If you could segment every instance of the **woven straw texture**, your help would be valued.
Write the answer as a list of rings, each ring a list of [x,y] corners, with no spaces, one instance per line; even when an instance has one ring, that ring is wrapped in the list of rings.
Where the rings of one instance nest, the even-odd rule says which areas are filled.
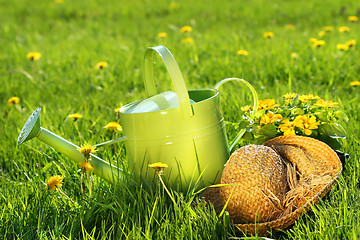
[[[282,136],[267,141],[264,145],[273,148],[276,154],[269,150],[261,150],[261,155],[254,150],[264,147],[255,147],[251,145],[243,147],[234,152],[225,166],[220,183],[225,184],[234,184],[230,186],[210,188],[201,195],[205,200],[212,203],[216,211],[219,212],[223,209],[226,203],[228,203],[226,209],[235,226],[238,228],[239,232],[249,235],[253,235],[256,233],[261,236],[268,235],[272,230],[279,231],[284,229],[290,226],[314,204],[327,193],[335,182],[342,170],[342,166],[340,160],[335,152],[323,142],[312,138],[299,136]],[[283,173],[276,173],[275,181],[263,176],[264,170],[258,168],[265,167],[269,166],[274,171],[284,171],[287,176],[287,194],[281,195],[284,188],[282,183],[283,179]],[[278,159],[276,156],[281,157],[296,167],[296,179],[295,183],[289,181],[289,175],[294,174],[289,168],[279,166],[277,163]],[[262,184],[261,192],[265,193],[268,188],[272,194],[267,194],[263,200],[253,197],[259,194],[259,189],[252,186],[260,186],[257,184]],[[255,169],[243,179],[244,175],[238,173],[253,168]],[[275,204],[279,200],[284,203],[282,207]],[[261,209],[267,209],[263,211],[259,211],[259,204],[264,204]],[[241,180],[238,185],[234,183],[237,178]],[[254,219],[253,220],[254,210],[257,224]],[[275,183],[278,187],[270,186]],[[231,189],[231,198],[228,190]],[[269,198],[273,208],[270,207]],[[231,172],[235,173],[231,178]],[[266,161],[262,164],[256,163]],[[242,164],[248,165],[245,168]],[[264,153],[268,152],[270,156]],[[234,161],[239,163],[230,163]],[[288,165],[283,162],[283,165]],[[251,158],[253,162],[249,161]],[[269,163],[272,161],[276,163]],[[267,212],[269,216],[265,215]]]

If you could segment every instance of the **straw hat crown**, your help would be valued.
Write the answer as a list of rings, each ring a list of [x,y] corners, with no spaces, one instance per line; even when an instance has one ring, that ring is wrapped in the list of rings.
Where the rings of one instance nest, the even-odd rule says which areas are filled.
[[[283,162],[278,154],[272,148],[261,145],[248,145],[237,150],[231,155],[224,168],[220,184],[229,184],[231,185],[220,188],[220,196],[225,206],[227,199],[231,198],[226,209],[229,213],[231,220],[237,223],[245,223],[258,221],[263,222],[277,218],[282,212],[280,204],[283,200],[287,190],[286,173]]]

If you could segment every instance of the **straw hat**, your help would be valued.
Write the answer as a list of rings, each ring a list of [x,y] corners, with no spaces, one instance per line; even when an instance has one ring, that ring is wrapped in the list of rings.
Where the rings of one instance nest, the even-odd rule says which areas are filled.
[[[260,235],[267,235],[273,229],[277,231],[285,229],[291,225],[314,204],[328,192],[342,170],[342,165],[336,153],[324,143],[313,138],[298,136],[281,136],[265,142],[263,146],[256,146],[252,145],[243,147],[234,152],[226,164],[220,182],[222,184],[232,184],[224,187],[210,188],[201,195],[205,200],[212,203],[216,211],[220,212],[225,206],[234,225],[242,232],[251,235],[256,232]],[[268,174],[272,171],[281,171],[274,174]],[[281,157],[281,164],[278,163]],[[286,180],[284,185],[284,175]]]

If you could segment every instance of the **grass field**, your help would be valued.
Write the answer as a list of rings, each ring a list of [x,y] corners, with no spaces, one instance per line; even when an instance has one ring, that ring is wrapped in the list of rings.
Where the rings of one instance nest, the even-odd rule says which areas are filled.
[[[149,191],[138,185],[116,187],[97,177],[92,178],[92,197],[86,189],[82,195],[80,188],[80,174],[78,165],[36,139],[16,147],[17,137],[28,116],[38,107],[42,108],[41,118],[42,126],[78,145],[85,143],[98,143],[114,137],[110,132],[101,129],[109,122],[118,120],[115,109],[126,104],[146,97],[142,77],[143,56],[147,47],[163,44],[173,53],[185,78],[188,89],[213,88],[219,80],[229,77],[243,78],[253,85],[261,99],[273,98],[280,101],[285,93],[313,94],[339,103],[339,108],[347,114],[349,121],[342,123],[347,132],[347,140],[340,149],[351,156],[344,165],[344,171],[338,182],[323,199],[286,231],[269,235],[274,239],[360,239],[360,154],[358,150],[360,146],[360,86],[351,86],[350,82],[359,81],[360,65],[360,22],[350,22],[348,16],[360,16],[360,2],[355,0],[295,1],[244,0],[240,1],[168,1],[162,0],[144,1],[43,1],[0,0],[0,141],[0,235],[4,239],[239,239],[226,214],[220,217],[201,204],[194,207],[193,203],[197,196],[193,194],[183,194],[172,190],[176,204],[172,202],[161,185]],[[241,115],[240,107],[251,103],[251,95],[242,85],[228,84],[221,89],[222,111],[229,122],[237,122]],[[126,153],[122,144],[118,144],[115,152],[113,147],[104,147],[96,154],[104,159],[118,162],[120,167],[127,168]],[[173,88],[163,65],[159,60],[154,67],[158,91],[166,91]],[[64,175],[64,183],[60,191],[45,191],[45,184],[52,175]],[[336,45],[355,40],[359,42],[347,50],[339,50]],[[39,52],[42,56],[33,62],[26,57],[29,52]],[[311,38],[324,39],[325,45],[314,48]],[[75,122],[66,117],[74,112],[84,117]],[[17,97],[21,100],[14,107],[7,104],[10,97]],[[229,125],[227,131],[230,140],[238,133]],[[109,65],[103,69],[96,69],[96,64],[103,61]],[[192,26],[192,32],[181,33],[182,26]],[[325,26],[332,26],[333,30],[320,36]],[[262,36],[266,32],[273,32],[274,36],[268,40]],[[248,55],[238,55],[238,50],[248,50]],[[339,27],[348,26],[350,31],[340,32]],[[157,35],[163,31],[168,35],[162,38]],[[116,132],[115,137],[120,137],[122,133]]]

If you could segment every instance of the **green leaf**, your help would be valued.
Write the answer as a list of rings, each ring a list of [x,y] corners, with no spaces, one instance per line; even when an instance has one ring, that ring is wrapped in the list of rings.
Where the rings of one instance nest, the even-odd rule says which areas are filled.
[[[258,111],[254,114],[254,118],[257,119],[261,118],[265,113],[266,111],[266,109],[261,109],[263,110]]]
[[[315,112],[314,115],[316,116],[317,120],[319,120],[323,122],[328,122],[327,113],[328,112],[322,111],[318,111],[320,112]]]
[[[340,111],[336,111],[335,110],[334,115],[337,119],[347,121],[345,122],[349,121],[349,118],[348,117],[344,112]]]
[[[344,128],[340,125],[336,123],[326,123],[318,127],[320,128],[324,131],[326,135],[330,136],[332,138],[345,138],[346,136],[346,132]]]
[[[274,124],[268,124],[263,126],[262,126],[258,132],[258,135],[262,135],[266,136],[273,137],[276,135],[277,131],[277,130]]]
[[[302,109],[300,108],[293,108],[291,111],[292,114],[297,115],[302,115],[306,112]]]

